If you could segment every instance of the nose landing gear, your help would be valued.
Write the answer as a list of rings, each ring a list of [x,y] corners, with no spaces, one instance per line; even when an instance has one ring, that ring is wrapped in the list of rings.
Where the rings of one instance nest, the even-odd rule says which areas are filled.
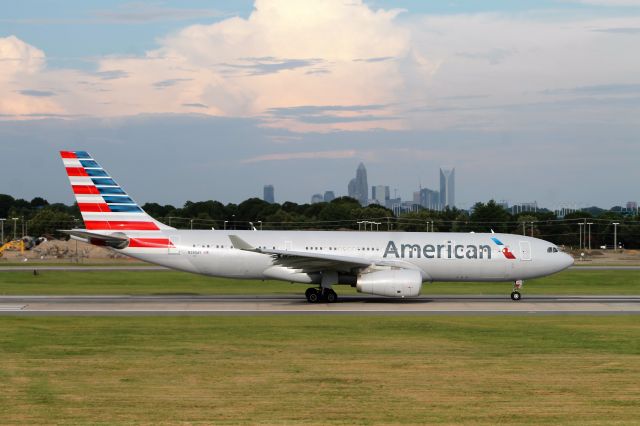
[[[521,294],[519,290],[521,289],[524,283],[523,280],[516,280],[513,286],[513,290],[511,294],[511,298],[513,301],[517,301],[521,300]]]

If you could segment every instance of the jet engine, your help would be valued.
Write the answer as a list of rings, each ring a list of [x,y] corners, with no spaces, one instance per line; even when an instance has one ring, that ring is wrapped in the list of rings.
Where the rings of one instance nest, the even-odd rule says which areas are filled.
[[[394,297],[410,297],[420,295],[422,284],[422,276],[420,272],[415,270],[399,269],[391,269],[365,273],[358,276],[356,286],[357,292],[381,296]]]

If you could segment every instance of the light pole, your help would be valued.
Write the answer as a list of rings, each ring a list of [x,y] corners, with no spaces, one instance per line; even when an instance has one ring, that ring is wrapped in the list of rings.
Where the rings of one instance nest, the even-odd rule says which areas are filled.
[[[14,233],[13,240],[16,240],[17,238],[17,233],[16,235],[17,227],[17,221],[20,219],[16,217],[12,218],[12,219],[14,222],[14,230],[13,235]]]
[[[617,225],[619,225],[619,223],[617,222],[615,222],[611,224],[615,225],[614,226],[614,252],[617,251],[618,246],[617,243]]]
[[[524,221],[522,222],[523,230],[523,236],[526,235],[526,222]]]
[[[78,244],[78,241],[79,240],[75,239],[75,249],[76,259],[76,263],[79,263]],[[77,222],[78,224],[79,219],[74,217],[73,219],[74,221],[74,228],[76,228],[78,227]]]
[[[532,221],[530,222],[531,226],[531,237],[533,237],[534,233],[534,222]]]
[[[194,219],[190,219],[190,229],[193,230],[193,223]]]
[[[258,221],[258,222],[260,226],[260,229],[262,232],[263,228],[262,221]]]
[[[227,228],[227,223],[230,221],[226,220],[224,222],[224,230],[228,229]]]
[[[579,249],[581,250],[583,245],[582,238],[583,233],[582,226],[585,224],[581,223],[578,223],[579,227]]]
[[[588,228],[588,246],[589,252],[591,249],[591,225],[594,223],[590,222],[588,224],[587,222]]]
[[[4,244],[4,221],[7,219],[5,218],[0,218],[0,225],[1,233],[0,242],[0,246]]]

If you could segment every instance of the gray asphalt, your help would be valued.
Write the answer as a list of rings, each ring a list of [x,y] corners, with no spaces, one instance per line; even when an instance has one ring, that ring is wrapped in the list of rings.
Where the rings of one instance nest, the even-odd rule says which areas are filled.
[[[165,267],[149,265],[131,266],[96,266],[66,265],[62,266],[50,265],[31,264],[23,266],[0,266],[0,272],[31,271],[35,270],[42,271],[69,271],[73,272],[94,271],[171,271],[171,269]]]
[[[309,304],[303,297],[291,295],[277,296],[210,296],[188,295],[147,296],[0,296],[0,315],[41,316],[79,316],[94,315],[107,316],[218,315],[248,315],[299,314],[418,315],[497,315],[574,314],[640,314],[640,296],[529,296],[525,295],[522,301],[512,302],[508,296],[472,296],[464,295],[427,296],[403,300],[361,296],[343,296],[336,304]]]
[[[0,266],[0,272],[31,271],[35,270],[42,271],[79,271],[77,272],[88,271],[171,271],[171,269],[165,267],[152,265],[112,266],[95,266],[67,265],[59,266],[53,265],[32,263],[21,266]],[[573,270],[594,271],[620,270],[640,271],[640,266],[608,266],[604,265],[598,266],[585,265],[583,266],[573,266],[568,269]]]

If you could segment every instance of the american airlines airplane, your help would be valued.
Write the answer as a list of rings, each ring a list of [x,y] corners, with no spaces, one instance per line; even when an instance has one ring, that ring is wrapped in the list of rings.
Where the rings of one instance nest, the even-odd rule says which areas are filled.
[[[340,284],[354,286],[359,293],[400,298],[419,296],[424,282],[445,281],[513,281],[512,300],[521,300],[520,290],[524,280],[549,275],[563,270],[573,264],[573,258],[559,250],[556,245],[540,239],[512,234],[483,233],[302,231],[178,230],[155,220],[143,211],[99,164],[86,151],[61,151],[61,155],[86,228],[65,231],[74,239],[105,247],[134,258],[178,270],[212,276],[243,279],[271,279],[312,285],[304,293],[310,303],[338,301],[333,287]]]

